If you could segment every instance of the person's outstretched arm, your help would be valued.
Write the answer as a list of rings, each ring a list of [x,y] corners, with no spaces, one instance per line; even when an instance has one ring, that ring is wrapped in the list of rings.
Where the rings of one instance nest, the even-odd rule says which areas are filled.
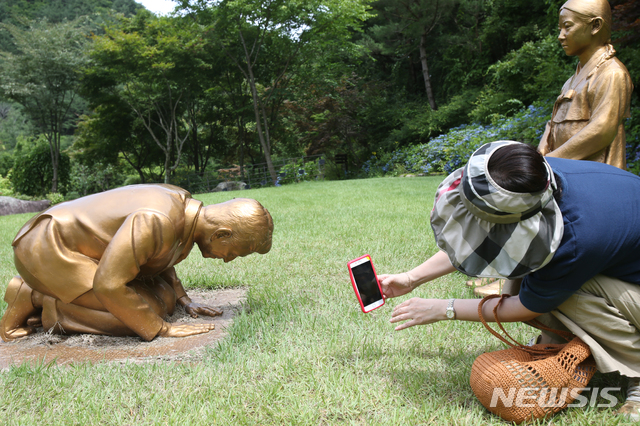
[[[395,323],[405,321],[394,329],[400,330],[417,325],[429,324],[448,319],[446,313],[449,300],[443,299],[432,299],[412,298],[398,305],[394,309],[390,322]],[[542,314],[528,310],[520,301],[518,295],[504,299],[497,312],[500,322],[515,322],[528,321]],[[455,320],[470,321],[480,321],[478,313],[478,306],[481,299],[455,299],[453,306],[456,316]],[[500,298],[487,300],[483,307],[483,317],[489,322],[495,322],[493,310],[498,303]]]
[[[455,271],[455,269],[451,263],[446,252],[440,251],[434,255],[422,264],[407,272],[399,274],[383,274],[378,276],[385,298],[391,298],[400,296],[410,292],[420,285]]]

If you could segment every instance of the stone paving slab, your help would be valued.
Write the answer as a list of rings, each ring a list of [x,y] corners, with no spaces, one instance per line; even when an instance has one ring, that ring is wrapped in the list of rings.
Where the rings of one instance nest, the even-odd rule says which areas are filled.
[[[193,301],[223,310],[223,315],[216,317],[199,316],[195,319],[186,314],[183,308],[178,306],[173,315],[165,320],[171,322],[216,323],[215,330],[208,333],[182,338],[156,338],[150,342],[146,342],[138,337],[115,337],[86,334],[69,336],[51,335],[42,330],[32,335],[10,342],[0,341],[0,370],[19,365],[26,362],[33,364],[40,362],[61,365],[85,362],[152,362],[156,360],[183,360],[197,358],[197,354],[203,351],[205,347],[213,345],[227,335],[226,330],[236,313],[243,309],[243,303],[246,298],[246,289],[226,289],[211,291],[187,291]]]

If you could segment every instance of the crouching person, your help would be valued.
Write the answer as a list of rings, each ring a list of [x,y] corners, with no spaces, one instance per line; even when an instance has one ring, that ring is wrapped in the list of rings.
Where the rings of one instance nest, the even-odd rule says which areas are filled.
[[[546,159],[532,147],[517,142],[501,141],[484,145],[472,155],[467,165],[448,176],[438,188],[431,216],[431,224],[440,252],[407,273],[379,276],[385,297],[396,297],[409,293],[419,285],[457,270],[471,276],[517,279],[520,285],[520,293],[504,300],[497,312],[501,322],[521,322],[536,318],[556,329],[563,328],[580,337],[590,348],[601,373],[617,372],[629,378],[630,385],[626,402],[618,413],[637,421],[640,417],[640,177],[605,164],[556,158]],[[401,322],[396,329],[448,320],[479,321],[478,299],[432,299],[412,298],[395,307],[390,322]],[[498,300],[493,298],[483,306],[483,316],[490,319]]]

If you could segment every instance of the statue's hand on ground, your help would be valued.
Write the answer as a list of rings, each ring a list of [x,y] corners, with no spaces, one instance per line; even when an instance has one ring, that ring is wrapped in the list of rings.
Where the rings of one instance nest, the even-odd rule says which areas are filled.
[[[198,314],[212,317],[221,315],[223,314],[222,310],[215,309],[205,305],[200,304],[195,302],[192,302],[184,306],[185,311],[193,318],[197,318]]]
[[[173,324],[164,322],[163,326],[157,336],[164,337],[183,337],[205,333],[215,329],[215,324]]]

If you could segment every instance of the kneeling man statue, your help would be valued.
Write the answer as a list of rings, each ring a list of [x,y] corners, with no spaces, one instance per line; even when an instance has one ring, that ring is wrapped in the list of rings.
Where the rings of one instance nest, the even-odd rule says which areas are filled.
[[[204,257],[222,259],[226,262],[256,252],[266,254],[271,248],[273,224],[270,214],[259,202],[249,199],[237,199],[204,207],[185,190],[171,185],[143,185],[123,187],[56,205],[35,216],[24,225],[13,241],[16,268],[20,275],[9,281],[4,300],[9,304],[0,323],[0,338],[7,341],[34,333],[37,325],[56,333],[89,333],[116,336],[139,336],[148,342],[155,337],[181,337],[208,332],[214,328],[214,324],[169,324],[162,319],[172,313],[177,301],[193,318],[198,315],[217,316],[223,312],[190,301],[173,267],[188,256],[195,242]]]

